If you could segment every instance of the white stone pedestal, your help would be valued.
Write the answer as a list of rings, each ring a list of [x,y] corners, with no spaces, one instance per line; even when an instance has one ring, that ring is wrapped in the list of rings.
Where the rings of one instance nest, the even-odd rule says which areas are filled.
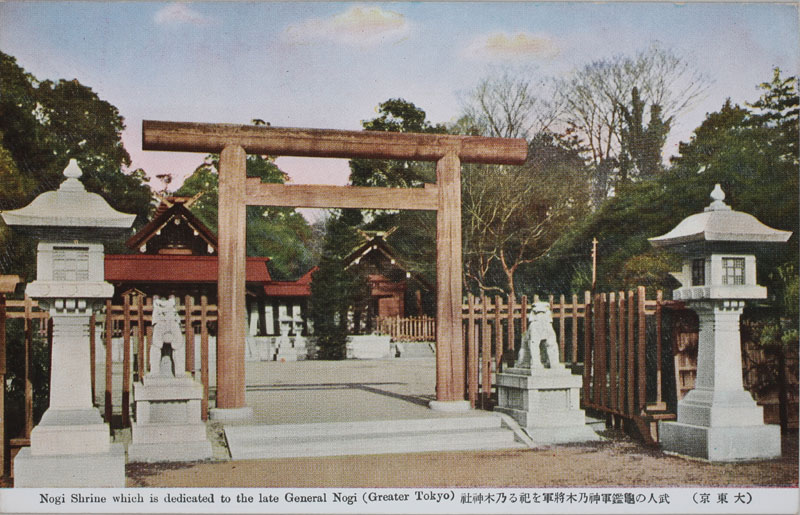
[[[206,436],[206,427],[201,418],[202,386],[187,376],[175,377],[150,374],[145,376],[143,382],[134,385],[134,399],[136,403],[136,421],[132,427],[132,441],[128,448],[128,461],[135,462],[180,461],[194,461],[212,458],[212,447]]]
[[[729,300],[711,301],[692,301],[690,307],[698,313],[700,324],[696,387],[678,403],[677,422],[660,422],[659,432],[662,449],[666,452],[701,458],[711,461],[730,461],[775,458],[781,455],[780,427],[776,425],[766,425],[763,421],[763,408],[757,405],[750,393],[743,389],[739,320],[745,301]]]
[[[498,405],[494,410],[513,417],[537,444],[552,444],[600,440],[601,438],[586,424],[584,411],[580,407],[579,394],[583,378],[573,375],[561,363],[551,368],[523,368],[513,367],[497,375]]]
[[[31,431],[31,448],[22,450],[14,460],[15,487],[125,487],[125,459],[123,445],[110,443],[110,430],[92,403],[88,335],[91,311],[84,300],[55,301],[50,311],[53,322],[53,343],[51,359],[50,405],[37,426]]]

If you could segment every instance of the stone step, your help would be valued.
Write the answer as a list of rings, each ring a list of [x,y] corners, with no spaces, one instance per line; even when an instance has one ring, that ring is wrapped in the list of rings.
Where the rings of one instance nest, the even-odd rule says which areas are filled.
[[[462,450],[482,450],[516,448],[526,448],[525,444],[516,441],[513,431],[503,427],[500,417],[487,416],[479,417],[357,422],[313,424],[300,424],[281,426],[226,426],[225,432],[232,459],[249,459],[291,457],[402,453]]]

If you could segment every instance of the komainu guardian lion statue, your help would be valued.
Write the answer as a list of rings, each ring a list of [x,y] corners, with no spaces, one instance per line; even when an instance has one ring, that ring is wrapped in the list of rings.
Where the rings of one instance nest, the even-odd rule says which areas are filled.
[[[161,368],[162,360],[170,360],[170,355],[165,352],[164,345],[169,344],[171,351],[171,363],[169,363],[172,375],[178,377],[184,375],[185,365],[184,339],[181,331],[180,318],[176,310],[174,297],[165,298],[153,297],[153,332],[149,358],[150,368],[150,374],[163,375]]]
[[[523,334],[520,351],[515,364],[515,368],[531,368],[536,369],[555,368],[559,366],[559,352],[557,339],[553,326],[552,315],[549,304],[545,302],[537,302],[532,305],[531,311],[528,317],[528,324],[527,331]]]

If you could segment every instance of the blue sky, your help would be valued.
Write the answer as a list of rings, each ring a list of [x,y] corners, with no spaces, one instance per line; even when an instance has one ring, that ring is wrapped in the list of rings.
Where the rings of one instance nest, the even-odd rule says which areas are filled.
[[[728,96],[740,104],[758,98],[757,84],[769,80],[773,66],[797,75],[800,50],[797,6],[788,4],[531,3],[527,2],[451,3],[446,2],[342,3],[292,3],[22,2],[0,2],[0,50],[16,57],[23,67],[40,79],[77,78],[119,109],[126,120],[125,144],[133,159],[133,168],[142,167],[152,176],[169,172],[182,179],[202,161],[203,155],[141,151],[141,119],[241,123],[260,117],[275,126],[361,129],[360,121],[374,117],[376,105],[389,98],[403,97],[424,109],[433,122],[452,122],[460,112],[459,93],[471,89],[484,75],[499,67],[526,68],[534,79],[563,75],[592,61],[620,54],[633,55],[655,41],[681,55],[714,81],[705,97],[677,120],[665,152],[676,153],[678,141],[686,141],[707,112],[717,110]],[[297,183],[346,183],[348,171],[346,161],[281,158],[279,163]]]

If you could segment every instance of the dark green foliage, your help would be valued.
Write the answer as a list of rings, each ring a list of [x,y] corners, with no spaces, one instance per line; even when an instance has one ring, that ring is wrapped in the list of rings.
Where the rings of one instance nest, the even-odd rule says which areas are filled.
[[[670,169],[646,180],[618,185],[616,193],[573,230],[563,235],[554,246],[547,260],[537,265],[536,272],[546,275],[557,293],[575,284],[585,287],[585,281],[573,279],[585,277],[586,265],[576,266],[575,259],[590,263],[591,239],[598,238],[598,288],[605,290],[625,287],[638,276],[653,286],[669,290],[675,286],[664,273],[673,258],[657,257],[647,239],[667,232],[688,215],[702,211],[710,202],[709,195],[716,183],[720,183],[726,194],[726,202],[735,209],[750,213],[769,226],[794,232],[788,244],[772,247],[769,252],[759,254],[759,282],[771,288],[780,286],[770,278],[778,265],[797,262],[798,204],[798,101],[795,77],[782,79],[777,69],[773,81],[761,85],[763,96],[748,109],[726,102],[719,111],[708,115],[689,142],[680,144],[680,155],[673,159]],[[655,268],[651,273],[641,276],[642,266],[648,259]]]
[[[346,340],[348,333],[347,311],[360,299],[368,296],[367,280],[357,272],[358,268],[345,270],[342,262],[359,243],[361,239],[353,227],[347,223],[349,209],[331,216],[326,220],[324,241],[318,270],[314,274],[311,286],[310,315],[314,323],[314,330],[319,348],[319,358],[324,359],[344,359]]]
[[[0,209],[15,209],[25,206],[37,195],[45,191],[56,189],[64,179],[62,173],[70,158],[76,158],[84,173],[82,181],[86,188],[103,196],[113,208],[123,212],[136,214],[135,228],[144,225],[149,214],[151,193],[144,174],[140,169],[127,174],[120,170],[130,164],[130,157],[120,141],[124,122],[116,107],[101,99],[88,87],[75,80],[39,81],[20,67],[14,57],[0,52],[0,179]],[[0,245],[4,250],[0,259],[0,273],[19,273],[26,279],[32,279],[35,261],[32,242],[10,231],[0,222]],[[112,242],[105,246],[109,253],[121,250],[122,242]]]

